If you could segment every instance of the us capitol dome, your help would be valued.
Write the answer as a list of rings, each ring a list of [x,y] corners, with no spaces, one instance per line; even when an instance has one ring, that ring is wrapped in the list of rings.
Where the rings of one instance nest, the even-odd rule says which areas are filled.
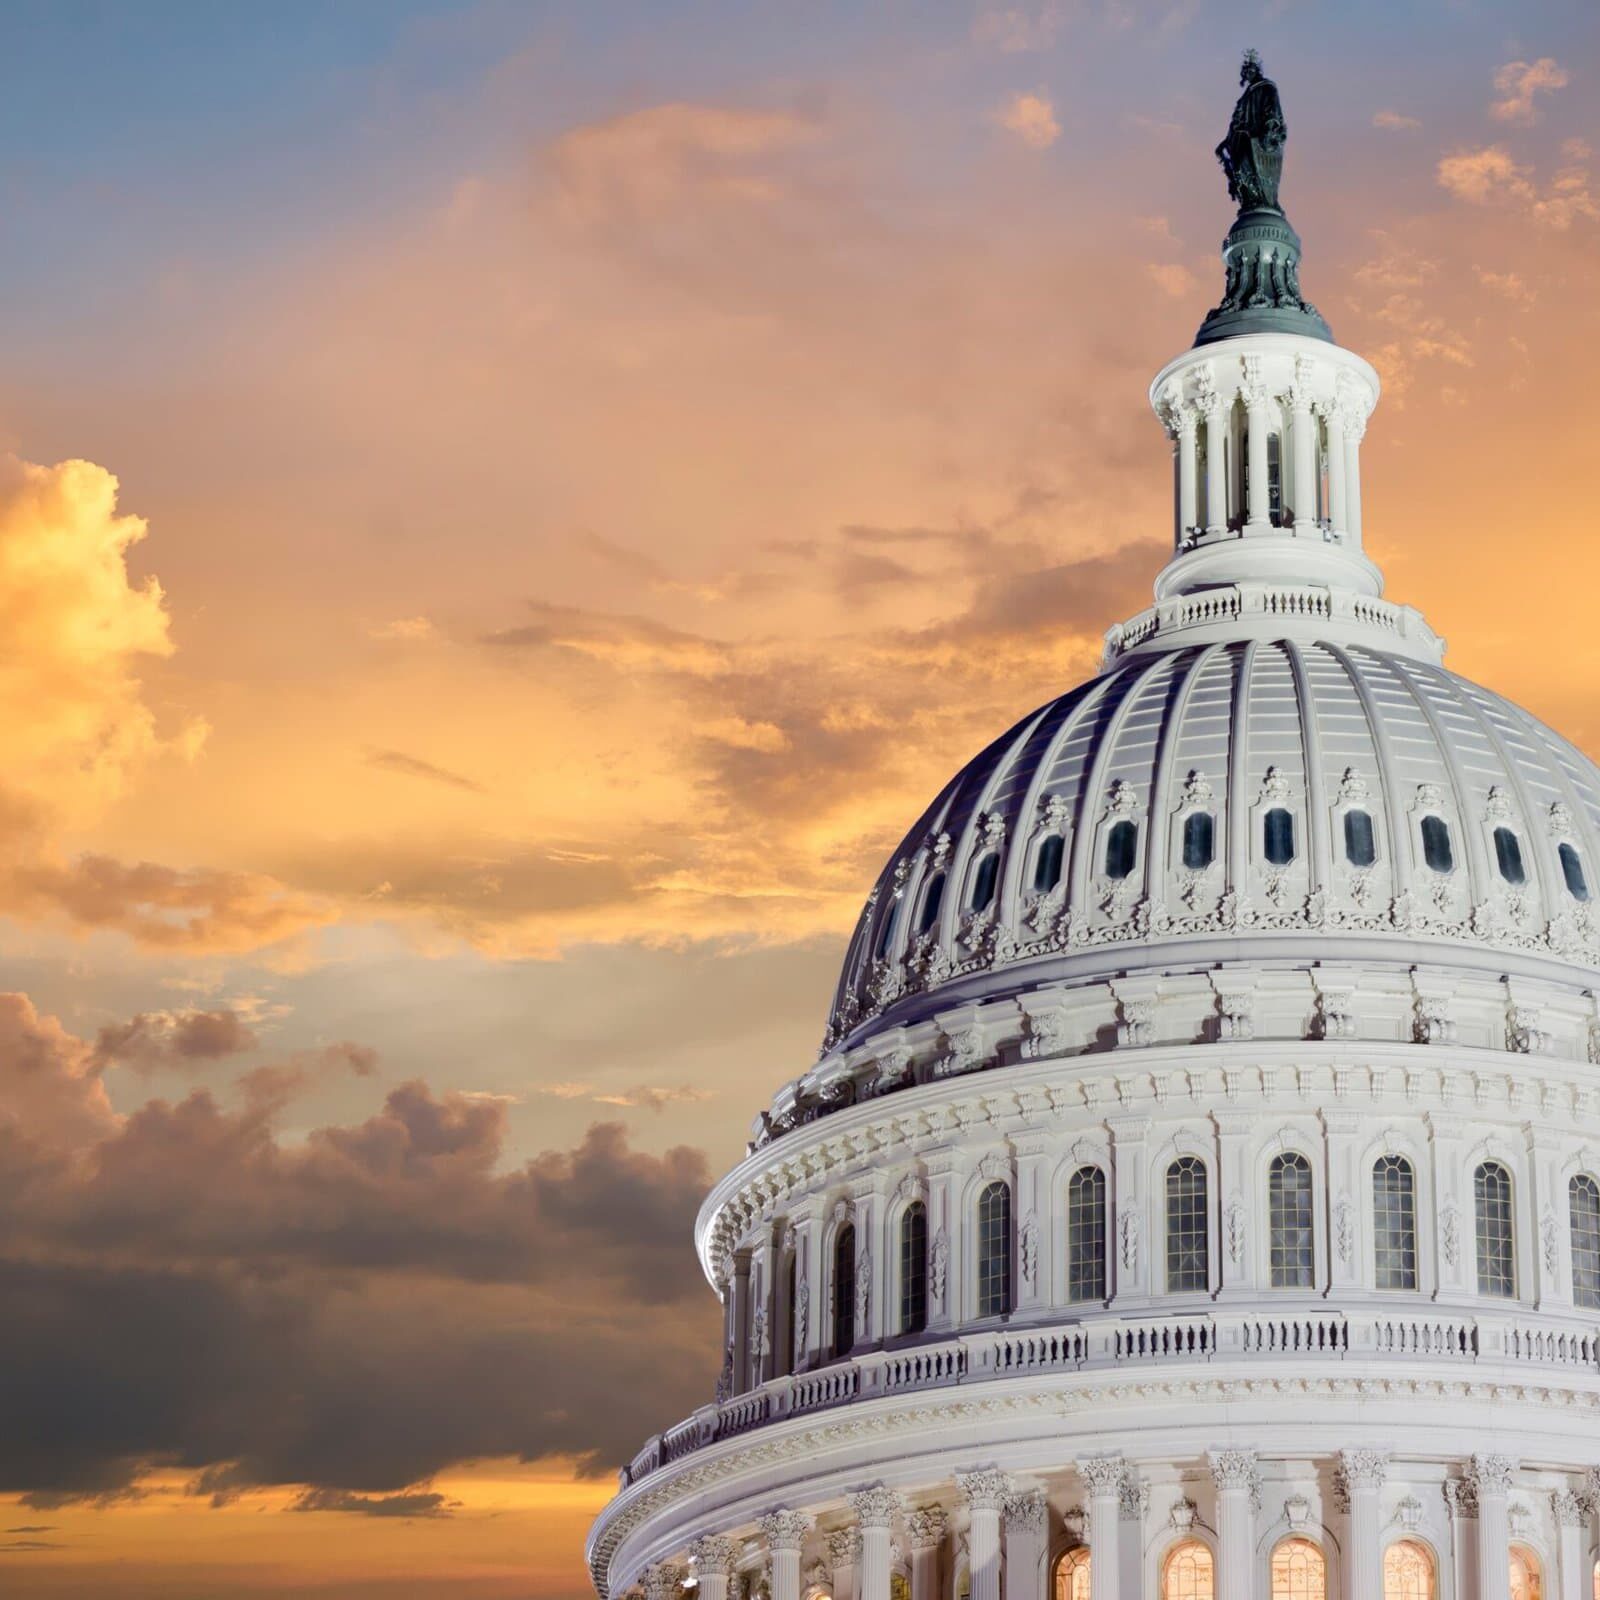
[[[819,1059],[761,1113],[748,1154],[704,1202],[695,1243],[725,1310],[725,1356],[716,1400],[644,1445],[590,1534],[589,1566],[608,1600],[1386,1600],[1596,1600],[1600,1468],[1600,983],[1600,770],[1537,718],[1442,666],[1443,643],[1414,608],[1390,602],[1364,545],[1359,446],[1380,391],[1375,370],[1338,344],[1299,286],[1300,242],[1277,200],[1286,128],[1277,90],[1252,54],[1220,157],[1240,211],[1224,245],[1225,297],[1149,391],[1174,453],[1175,546],[1146,611],[1109,629],[1100,675],[1022,719],[952,778],[887,861],[850,942]]]

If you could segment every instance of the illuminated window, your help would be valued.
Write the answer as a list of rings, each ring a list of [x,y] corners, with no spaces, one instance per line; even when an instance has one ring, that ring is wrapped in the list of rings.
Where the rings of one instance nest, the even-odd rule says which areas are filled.
[[[1003,1181],[989,1183],[983,1190],[978,1201],[978,1240],[977,1315],[981,1317],[1001,1315],[1011,1310],[1011,1200],[1009,1188]]]
[[[897,1570],[891,1574],[889,1593],[891,1600],[911,1600],[911,1587],[909,1578],[907,1574]]]
[[[1293,814],[1281,807],[1274,807],[1266,812],[1263,823],[1263,845],[1265,857],[1269,864],[1277,866],[1287,865],[1293,858],[1295,853]]]
[[[919,933],[925,934],[936,925],[939,917],[945,883],[945,874],[941,872],[932,877],[924,894],[922,910],[918,926]]]
[[[1585,1173],[1572,1178],[1569,1188],[1570,1223],[1574,1298],[1577,1304],[1586,1308],[1600,1308],[1600,1184]]]
[[[1113,824],[1107,833],[1105,872],[1106,877],[1113,880],[1124,880],[1134,871],[1137,840],[1137,826],[1131,821],[1124,819]]]
[[[1353,809],[1345,812],[1343,826],[1346,858],[1351,865],[1360,868],[1372,867],[1376,859],[1375,835],[1371,815],[1363,810]]]
[[[1214,818],[1209,812],[1192,812],[1185,820],[1183,834],[1182,863],[1185,869],[1202,870],[1210,866],[1214,859]]]
[[[1049,893],[1057,887],[1061,879],[1064,859],[1064,838],[1060,835],[1049,835],[1040,847],[1035,867],[1034,888],[1038,893]]]
[[[1270,1600],[1326,1600],[1326,1563],[1320,1547],[1309,1539],[1295,1537],[1284,1540],[1274,1549],[1271,1564]]]
[[[1106,1270],[1106,1179],[1099,1167],[1085,1166],[1073,1173],[1067,1188],[1067,1288],[1069,1301],[1077,1302],[1103,1300],[1107,1293]]]
[[[1163,1600],[1215,1600],[1214,1563],[1210,1549],[1200,1541],[1191,1539],[1176,1545],[1164,1562],[1161,1595]]]
[[[1575,848],[1570,843],[1562,842],[1558,851],[1565,882],[1569,892],[1579,901],[1587,901],[1591,898],[1581,858]]]
[[[1525,1546],[1512,1545],[1509,1557],[1509,1600],[1543,1600],[1542,1571],[1537,1556]]]
[[[1375,1163],[1373,1205],[1375,1286],[1382,1290],[1415,1290],[1417,1286],[1417,1252],[1414,1171],[1409,1161],[1398,1155],[1385,1155]]]
[[[835,1355],[842,1356],[849,1354],[855,1343],[856,1256],[854,1227],[848,1223],[837,1232],[834,1248],[833,1296],[833,1348]]]
[[[1425,862],[1428,868],[1438,873],[1448,873],[1453,870],[1454,862],[1449,827],[1443,819],[1434,814],[1423,817],[1421,824],[1421,835]]]
[[[991,850],[982,858],[976,871],[971,899],[971,909],[981,911],[987,908],[994,898],[998,878],[999,854]]]
[[[1209,1259],[1207,1173],[1204,1165],[1197,1157],[1185,1156],[1169,1165],[1166,1178],[1166,1280],[1169,1293],[1205,1291],[1209,1288]]]
[[[1273,1158],[1269,1172],[1270,1275],[1273,1288],[1310,1288],[1313,1284],[1313,1187],[1310,1163],[1298,1153],[1285,1153]]]
[[[1080,1548],[1067,1553],[1056,1567],[1055,1600],[1090,1600],[1091,1590],[1090,1586],[1091,1558],[1089,1550]]]
[[[906,1207],[900,1223],[900,1286],[899,1331],[904,1334],[921,1332],[925,1329],[927,1317],[927,1225],[925,1204],[917,1200]]]
[[[1477,1281],[1480,1294],[1511,1298],[1516,1294],[1512,1188],[1510,1175],[1500,1163],[1486,1162],[1477,1167],[1474,1180],[1477,1241]]]
[[[1505,827],[1497,827],[1494,831],[1493,838],[1499,872],[1506,881],[1514,885],[1523,885],[1526,881],[1526,874],[1518,837],[1513,831]]]
[[[1433,1558],[1427,1548],[1415,1541],[1403,1540],[1390,1546],[1385,1553],[1383,1568],[1383,1600],[1435,1600],[1436,1590]]]

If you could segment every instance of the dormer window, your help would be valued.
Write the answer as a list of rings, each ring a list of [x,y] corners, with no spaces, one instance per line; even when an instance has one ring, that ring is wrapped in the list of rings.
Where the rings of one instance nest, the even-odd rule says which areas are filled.
[[[1442,874],[1453,871],[1454,865],[1453,852],[1449,828],[1444,819],[1436,815],[1426,815],[1421,822],[1420,829],[1425,863],[1429,869]]]
[[[1295,852],[1294,835],[1294,821],[1292,813],[1283,807],[1274,807],[1266,812],[1263,821],[1263,845],[1265,858],[1272,866],[1283,866],[1293,860]]]
[[[939,872],[930,881],[925,892],[918,928],[919,935],[926,935],[936,924],[939,917],[946,878],[944,872]]]
[[[1526,883],[1526,874],[1518,836],[1509,828],[1501,826],[1494,829],[1493,837],[1498,868],[1503,879],[1514,886]]]
[[[1589,901],[1590,894],[1581,858],[1571,843],[1563,842],[1559,846],[1559,857],[1567,890],[1578,901]]]
[[[1134,870],[1137,842],[1137,825],[1130,820],[1122,819],[1111,825],[1106,837],[1105,875],[1109,879],[1117,881],[1126,879]]]
[[[999,862],[998,852],[990,851],[980,861],[974,880],[971,902],[971,910],[981,911],[987,908],[994,898],[998,878]]]
[[[1203,870],[1211,865],[1214,859],[1214,818],[1210,812],[1193,812],[1185,819],[1183,833],[1182,860],[1183,868],[1191,870]]]
[[[887,959],[893,942],[899,907],[899,900],[895,898],[890,901],[885,913],[879,931],[876,949],[876,959],[880,961]]]
[[[1349,864],[1359,869],[1370,868],[1376,861],[1375,835],[1371,815],[1363,810],[1354,809],[1344,812],[1343,827],[1346,857]]]
[[[1040,847],[1035,867],[1034,888],[1038,893],[1047,894],[1056,888],[1061,879],[1064,859],[1064,838],[1058,834],[1052,834],[1045,839]]]

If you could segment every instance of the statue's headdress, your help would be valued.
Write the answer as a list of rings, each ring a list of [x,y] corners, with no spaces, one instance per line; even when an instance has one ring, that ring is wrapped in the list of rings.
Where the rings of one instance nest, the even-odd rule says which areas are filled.
[[[1253,68],[1256,74],[1264,76],[1264,70],[1259,52],[1254,48],[1249,48],[1244,51],[1241,67],[1241,78]]]

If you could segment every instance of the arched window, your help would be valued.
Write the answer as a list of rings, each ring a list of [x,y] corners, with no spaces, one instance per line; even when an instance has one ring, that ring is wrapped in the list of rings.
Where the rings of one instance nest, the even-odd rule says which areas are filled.
[[[1011,1260],[1012,1256],[1011,1199],[1009,1187],[1004,1181],[994,1181],[985,1186],[979,1197],[977,1216],[978,1249],[977,1278],[977,1316],[982,1317],[1001,1315],[1011,1310]]]
[[[1291,1537],[1278,1544],[1272,1554],[1270,1574],[1270,1600],[1327,1600],[1326,1563],[1320,1547],[1311,1540],[1301,1537]]]
[[[1087,1548],[1079,1548],[1066,1553],[1057,1566],[1054,1593],[1055,1600],[1090,1600],[1091,1590],[1091,1555]]]
[[[1052,834],[1047,837],[1040,846],[1035,866],[1034,887],[1036,892],[1043,894],[1053,891],[1059,883],[1062,875],[1065,841],[1062,835]]]
[[[888,958],[893,942],[900,903],[898,897],[892,897],[887,907],[880,924],[875,952],[876,959],[882,961]]]
[[[1518,837],[1511,829],[1502,826],[1495,828],[1493,836],[1499,873],[1509,884],[1520,885],[1526,883],[1526,874]]]
[[[1358,868],[1372,867],[1376,859],[1375,836],[1371,814],[1363,810],[1353,809],[1345,811],[1343,825],[1346,858],[1351,865]]]
[[[1416,1540],[1401,1540],[1389,1546],[1384,1555],[1383,1570],[1383,1600],[1435,1600],[1436,1592],[1434,1564],[1431,1552]]]
[[[1541,1565],[1536,1554],[1526,1546],[1512,1545],[1509,1554],[1509,1600],[1543,1600],[1544,1594]]]
[[[1183,830],[1182,863],[1184,868],[1192,870],[1203,870],[1211,865],[1215,857],[1214,840],[1215,827],[1213,814],[1197,810],[1186,817]]]
[[[1273,1288],[1309,1288],[1314,1285],[1313,1186],[1311,1166],[1304,1156],[1290,1152],[1275,1156],[1269,1170],[1269,1229],[1270,1281]]]
[[[1569,1186],[1570,1228],[1574,1300],[1577,1305],[1587,1308],[1600,1308],[1600,1183],[1586,1173],[1573,1176]]]
[[[911,1586],[909,1576],[905,1571],[896,1570],[891,1573],[889,1591],[890,1600],[911,1600]]]
[[[1073,1173],[1067,1186],[1067,1298],[1074,1302],[1103,1300],[1107,1293],[1106,1256],[1106,1221],[1107,1189],[1105,1175],[1097,1166],[1084,1166]]]
[[[1113,880],[1124,880],[1131,874],[1135,865],[1137,841],[1137,825],[1128,819],[1121,819],[1114,823],[1108,831],[1106,845],[1105,876]]]
[[[1450,873],[1454,868],[1453,853],[1449,827],[1443,818],[1436,815],[1427,815],[1422,819],[1420,827],[1425,863],[1429,869],[1441,873]]]
[[[1516,1284],[1511,1175],[1497,1162],[1484,1162],[1476,1170],[1474,1184],[1477,1245],[1477,1281],[1480,1294],[1510,1298],[1516,1295]]]
[[[1263,821],[1263,845],[1265,858],[1270,865],[1280,866],[1288,864],[1295,857],[1294,820],[1291,812],[1281,807],[1274,807],[1266,812]]]
[[[837,1233],[834,1246],[833,1295],[833,1351],[836,1356],[847,1356],[855,1345],[856,1257],[854,1225],[844,1224]]]
[[[987,909],[994,897],[998,879],[999,859],[998,851],[990,851],[983,856],[978,865],[974,879],[971,900],[971,909],[978,912]]]
[[[915,1200],[905,1208],[900,1221],[900,1284],[899,1331],[903,1334],[920,1333],[927,1327],[927,1218],[925,1204]]]
[[[1209,1547],[1199,1540],[1189,1539],[1178,1543],[1169,1553],[1163,1565],[1161,1600],[1215,1600],[1214,1561]]]
[[[1399,1155],[1385,1155],[1376,1162],[1373,1172],[1373,1206],[1375,1287],[1387,1290],[1415,1290],[1417,1286],[1417,1249],[1414,1171],[1409,1161]]]
[[[918,924],[918,934],[925,934],[936,925],[939,917],[946,877],[942,871],[931,878],[924,892],[921,915]]]
[[[1581,858],[1575,847],[1566,841],[1559,844],[1558,853],[1567,889],[1574,898],[1580,901],[1589,901],[1590,894]]]
[[[1204,1163],[1194,1156],[1183,1156],[1169,1166],[1166,1177],[1166,1279],[1168,1293],[1206,1291],[1209,1287],[1209,1253],[1207,1175]]]

